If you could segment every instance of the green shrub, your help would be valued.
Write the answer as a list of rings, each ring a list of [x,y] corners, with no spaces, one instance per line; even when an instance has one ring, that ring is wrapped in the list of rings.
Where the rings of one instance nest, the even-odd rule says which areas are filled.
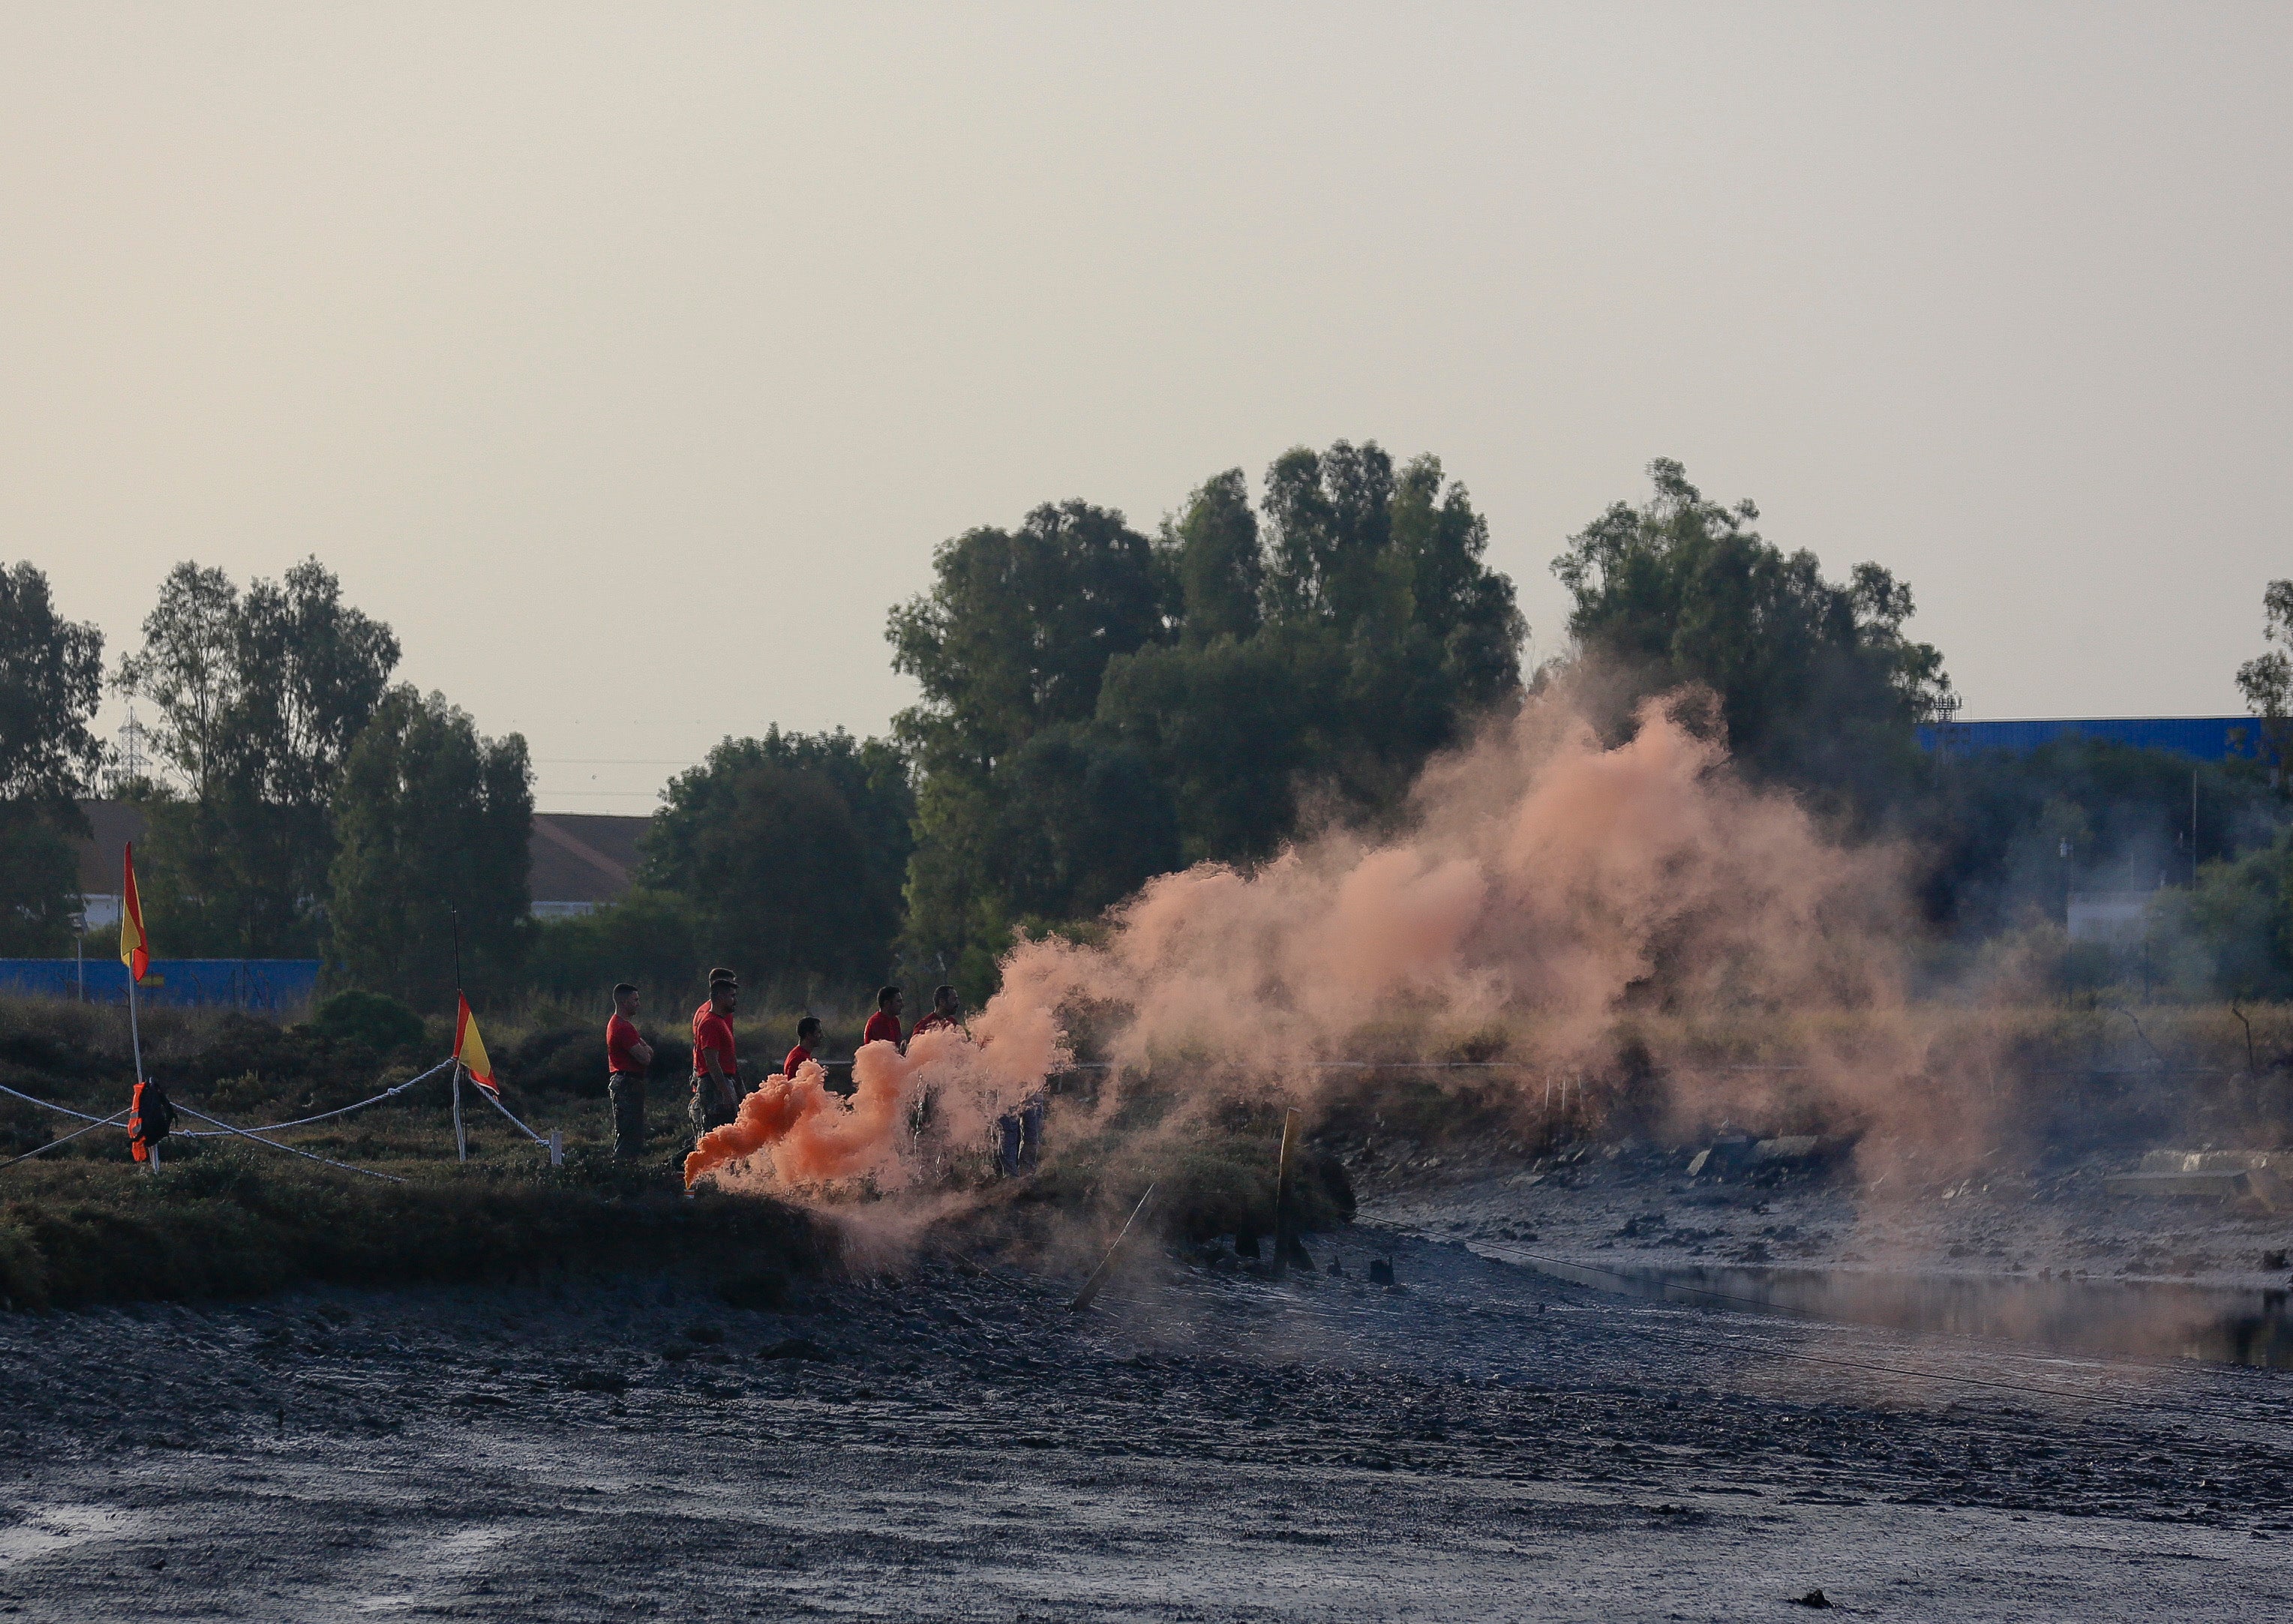
[[[333,995],[319,1004],[307,1024],[316,1033],[343,1043],[361,1044],[382,1056],[422,1047],[425,1032],[423,1019],[407,1005],[384,994],[349,988]]]

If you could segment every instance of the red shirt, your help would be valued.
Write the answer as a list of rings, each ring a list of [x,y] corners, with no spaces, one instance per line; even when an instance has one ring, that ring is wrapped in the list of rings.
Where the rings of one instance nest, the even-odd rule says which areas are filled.
[[[813,1059],[813,1052],[807,1047],[800,1043],[789,1052],[784,1062],[783,1077],[794,1078],[802,1064]]]
[[[952,1028],[958,1024],[954,1019],[935,1010],[919,1020],[910,1035],[912,1038],[927,1031],[945,1027]]]
[[[888,1041],[897,1045],[904,1041],[900,1023],[897,1018],[886,1011],[879,1010],[867,1021],[863,1033],[863,1043],[881,1041]]]
[[[632,1049],[643,1040],[635,1024],[616,1011],[610,1019],[606,1030],[609,1071],[618,1074],[641,1075],[646,1069],[636,1058]]]
[[[718,1069],[728,1081],[735,1077],[737,1063],[733,1035],[730,1021],[714,1011],[712,1003],[705,1003],[695,1011],[693,1019],[693,1071],[696,1076],[707,1076],[708,1068],[703,1057],[708,1052],[716,1053]]]

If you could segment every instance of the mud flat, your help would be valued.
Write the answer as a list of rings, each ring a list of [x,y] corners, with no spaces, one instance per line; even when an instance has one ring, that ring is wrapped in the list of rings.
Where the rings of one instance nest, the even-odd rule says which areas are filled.
[[[2114,1193],[2115,1177],[2138,1164],[2132,1157],[2035,1173],[2004,1169],[1922,1181],[1895,1173],[1866,1182],[1840,1162],[1778,1166],[1723,1179],[1686,1176],[1681,1155],[1586,1146],[1571,1159],[1404,1172],[1357,1170],[1368,1216],[1438,1238],[1493,1241],[1582,1263],[1645,1270],[1773,1265],[1975,1277],[2147,1282],[2257,1293],[2293,1286],[2293,1212],[2214,1198],[2177,1199]]]
[[[1316,1248],[1344,1273],[1280,1281],[1145,1255],[1085,1317],[1064,1311],[1065,1283],[940,1259],[900,1277],[815,1286],[776,1311],[732,1309],[693,1288],[640,1279],[550,1291],[304,1294],[249,1305],[0,1316],[0,1611],[42,1620],[885,1616],[969,1619],[1686,1618],[1798,1617],[1808,1593],[1873,1616],[1959,1619],[2267,1617],[2293,1604],[2293,1389],[2279,1371],[2011,1354],[1986,1345],[1633,1299],[1372,1225]],[[1404,1290],[1366,1282],[1374,1258],[1391,1260]]]

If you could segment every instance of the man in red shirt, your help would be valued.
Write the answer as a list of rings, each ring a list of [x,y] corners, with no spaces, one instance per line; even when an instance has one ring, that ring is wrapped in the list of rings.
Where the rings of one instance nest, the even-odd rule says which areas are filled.
[[[960,1027],[961,1012],[960,998],[955,988],[949,985],[943,985],[935,989],[932,1011],[919,1020],[910,1035],[911,1038],[934,1029]]]
[[[815,1047],[819,1043],[822,1027],[821,1021],[816,1017],[806,1016],[800,1019],[797,1033],[798,1043],[787,1054],[784,1063],[782,1076],[787,1078],[794,1078],[802,1065],[814,1057]]]
[[[879,989],[877,998],[878,1010],[867,1022],[863,1031],[863,1044],[880,1041],[888,1041],[903,1048],[905,1038],[900,1019],[903,1005],[903,995],[897,986],[885,986]]]
[[[720,969],[710,971],[709,1000],[696,1009],[693,1019],[693,1045],[692,1091],[688,1111],[695,1139],[710,1129],[731,1122],[737,1112],[740,1094],[737,1057],[731,1019],[737,1008],[738,982],[731,970]]]
[[[645,1072],[654,1057],[652,1046],[644,1041],[635,1023],[639,1005],[639,989],[626,981],[612,988],[613,1010],[606,1028],[609,1076],[608,1086],[614,1135],[614,1155],[617,1159],[634,1160],[642,1157],[645,1134]]]

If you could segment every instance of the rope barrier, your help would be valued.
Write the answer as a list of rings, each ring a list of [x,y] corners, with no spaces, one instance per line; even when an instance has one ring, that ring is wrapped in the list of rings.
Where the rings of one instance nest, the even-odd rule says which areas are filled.
[[[239,1131],[254,1133],[266,1133],[300,1126],[341,1116],[393,1097],[450,1068],[455,1062],[450,1058],[438,1065],[374,1096],[347,1106],[303,1117]],[[185,1131],[184,1136],[196,1138],[227,1136],[218,1132]]]
[[[480,1088],[478,1092],[484,1095],[498,1110],[533,1141],[547,1147],[549,1141],[547,1138],[538,1133],[510,1112],[491,1090]]]
[[[247,1130],[239,1128],[185,1106],[176,1106],[178,1112],[208,1123],[230,1134],[234,1134],[257,1143],[328,1165],[393,1182],[408,1182],[403,1177],[336,1161],[273,1141],[263,1139]]]
[[[272,1141],[258,1135],[335,1117],[393,1097],[443,1071],[455,1063],[451,1059],[368,1099],[333,1110],[251,1129],[239,1127],[182,1104],[174,1108],[182,1114],[213,1125],[212,1131],[178,1130],[179,1136],[196,1139],[239,1136],[329,1166],[392,1181],[406,1182],[402,1177],[335,1160]],[[87,1125],[0,1165],[0,1170],[40,1154],[97,1127],[122,1122],[129,1113],[122,1112],[103,1119],[0,1084],[0,1092],[36,1106],[81,1120]],[[490,1090],[479,1090],[515,1126],[536,1143],[553,1149],[551,1139],[534,1131],[507,1108]]]
[[[4,1084],[0,1084],[0,1093],[5,1093],[29,1103],[94,1125],[120,1118],[99,1118],[89,1114],[22,1093]]]
[[[129,1112],[124,1110],[111,1117],[91,1121],[85,1125],[61,1137],[53,1139],[33,1149],[0,1163],[0,1170],[44,1153],[99,1127],[124,1122]]]

